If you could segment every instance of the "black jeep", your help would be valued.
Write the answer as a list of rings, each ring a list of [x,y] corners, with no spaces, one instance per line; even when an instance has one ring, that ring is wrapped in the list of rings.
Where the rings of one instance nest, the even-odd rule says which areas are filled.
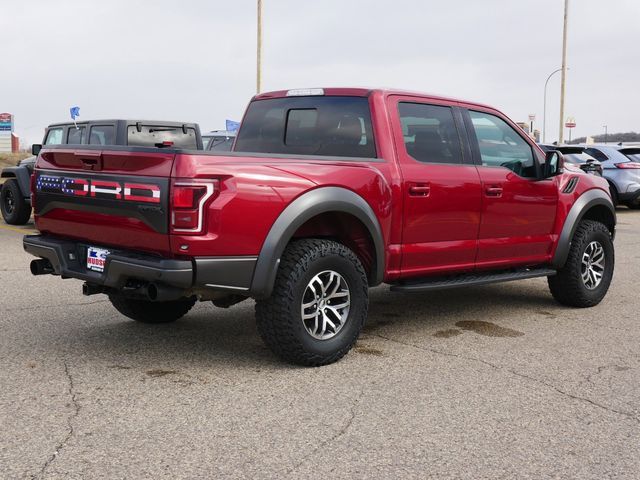
[[[70,122],[53,124],[46,128],[43,144],[35,144],[32,148],[33,156],[19,162],[16,166],[4,168],[0,176],[6,179],[0,192],[0,209],[6,224],[22,225],[28,222],[31,215],[30,180],[38,153],[43,145],[104,145],[153,147],[158,148],[168,147],[198,150],[203,150],[203,142],[198,124],[190,123],[131,120],[94,120],[74,123]]]

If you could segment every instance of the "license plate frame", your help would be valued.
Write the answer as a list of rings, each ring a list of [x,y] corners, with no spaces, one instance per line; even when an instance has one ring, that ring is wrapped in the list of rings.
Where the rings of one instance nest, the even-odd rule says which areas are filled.
[[[107,249],[99,247],[89,246],[87,248],[86,266],[87,270],[103,273],[106,261],[106,258],[111,252]]]

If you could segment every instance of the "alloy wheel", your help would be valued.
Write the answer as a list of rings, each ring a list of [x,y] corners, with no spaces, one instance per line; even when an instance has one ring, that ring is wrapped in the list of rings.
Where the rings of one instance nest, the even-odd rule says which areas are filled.
[[[581,265],[581,272],[583,283],[587,289],[592,290],[599,286],[603,277],[605,269],[605,254],[603,246],[598,241],[593,241],[588,244],[583,254]]]
[[[350,306],[350,294],[349,287],[343,276],[333,270],[326,270],[315,275],[310,281],[305,289],[302,299],[301,316],[303,324],[307,332],[314,338],[320,340],[326,340],[334,337],[344,326],[348,318]]]

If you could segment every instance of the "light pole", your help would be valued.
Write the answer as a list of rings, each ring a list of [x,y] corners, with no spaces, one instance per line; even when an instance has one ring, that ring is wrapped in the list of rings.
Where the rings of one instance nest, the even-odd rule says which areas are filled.
[[[257,0],[257,66],[256,89],[256,93],[260,93],[261,89],[261,68],[262,46],[262,0]]]
[[[566,65],[567,35],[568,14],[569,0],[565,0],[564,5],[564,15],[563,38],[562,63],[561,89],[560,98],[560,108],[559,131],[559,137],[558,144],[562,144],[564,139],[564,111],[565,95],[566,73],[567,68]]]
[[[558,68],[550,74],[547,78],[545,82],[544,91],[544,95],[543,118],[543,128],[542,143],[546,143],[546,109],[547,101],[546,103],[547,95],[547,86],[549,81],[553,75],[561,71],[562,69],[563,68]]]
[[[604,131],[604,143],[607,144],[608,129],[608,125],[603,125]]]

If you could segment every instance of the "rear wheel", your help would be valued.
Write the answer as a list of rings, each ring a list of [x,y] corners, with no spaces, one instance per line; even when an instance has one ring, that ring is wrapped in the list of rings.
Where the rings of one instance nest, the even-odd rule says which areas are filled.
[[[187,314],[196,302],[196,298],[194,297],[172,301],[162,302],[156,302],[145,300],[132,299],[119,295],[109,295],[109,299],[114,307],[123,315],[138,322],[154,324],[163,323],[167,323],[175,321]]]
[[[566,263],[555,276],[548,277],[549,288],[554,298],[562,304],[575,307],[589,307],[597,305],[603,299],[607,292],[611,282],[614,270],[614,250],[610,232],[606,226],[596,221],[586,220],[578,224],[570,249]]]
[[[366,274],[358,257],[344,245],[329,240],[311,239],[294,241],[287,248],[283,254],[272,294],[268,299],[256,301],[256,316],[259,333],[267,345],[277,356],[291,363],[308,366],[319,366],[332,363],[343,357],[355,343],[365,322],[368,308],[368,284]]]
[[[2,215],[6,223],[16,225],[22,225],[27,223],[31,215],[31,207],[26,201],[20,190],[18,183],[15,179],[10,179],[5,181],[0,192],[0,199],[1,203],[0,207]]]
[[[636,200],[635,202],[628,202],[625,204],[628,208],[633,209],[640,209],[640,200]]]

